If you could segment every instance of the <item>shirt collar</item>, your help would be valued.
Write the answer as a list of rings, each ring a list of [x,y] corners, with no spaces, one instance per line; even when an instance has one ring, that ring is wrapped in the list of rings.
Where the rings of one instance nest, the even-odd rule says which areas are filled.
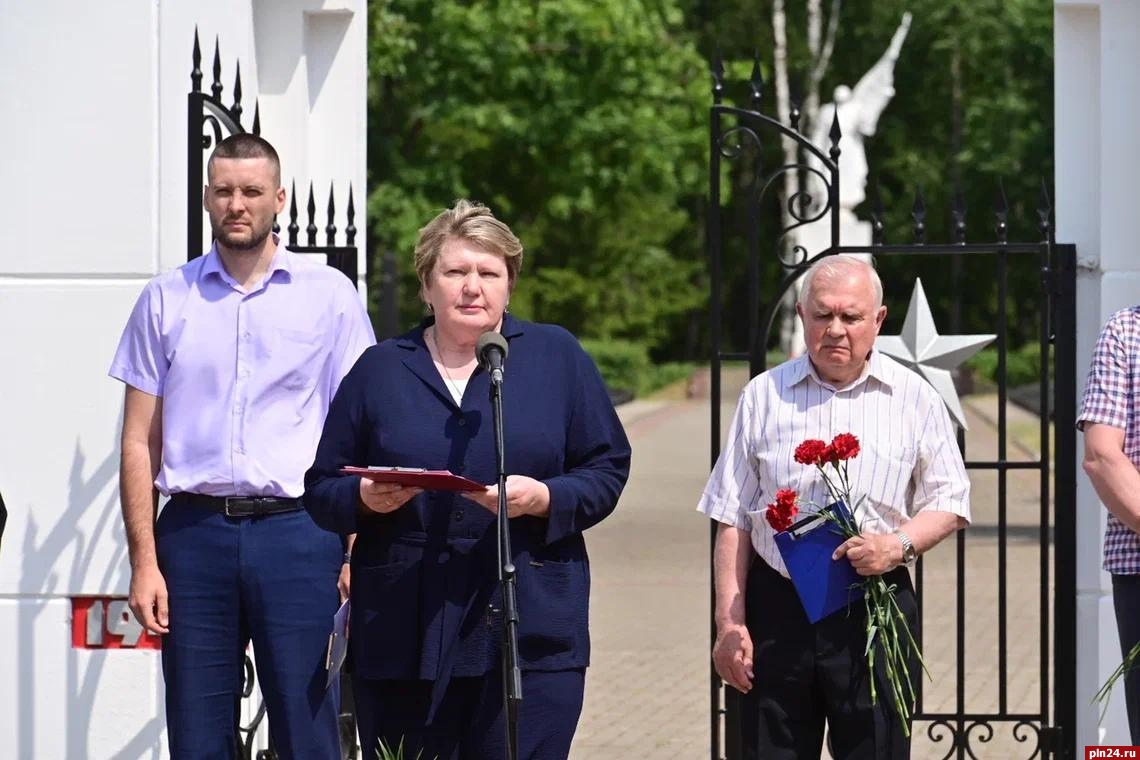
[[[872,377],[888,387],[893,387],[896,377],[896,368],[878,350],[873,348],[860,376],[842,389],[837,389],[833,385],[822,380],[819,376],[806,353],[792,361],[787,379],[787,386],[792,387],[810,377],[813,381],[822,386],[838,390],[853,388],[864,382],[868,377]]]
[[[265,276],[262,281],[263,284],[269,281],[278,271],[283,272],[288,281],[292,279],[292,263],[288,251],[277,234],[271,233],[276,246]],[[237,286],[236,282],[225,270],[215,241],[208,252],[204,257],[201,273],[201,277],[215,276],[232,285]]]

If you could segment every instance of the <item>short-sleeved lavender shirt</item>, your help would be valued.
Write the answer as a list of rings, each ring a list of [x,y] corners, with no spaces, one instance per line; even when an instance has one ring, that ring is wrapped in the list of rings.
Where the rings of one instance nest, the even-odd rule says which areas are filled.
[[[135,388],[162,398],[162,463],[155,485],[163,493],[296,497],[303,493],[303,475],[311,464],[329,404],[343,376],[375,338],[363,304],[353,284],[339,271],[289,252],[279,243],[264,280],[247,293],[225,270],[216,250],[151,280],[138,299],[123,333],[108,374]]]
[[[1083,397],[1082,409],[1076,425],[1082,430],[1085,422],[1105,424],[1125,430],[1124,453],[1133,464],[1140,469],[1140,305],[1119,311],[1108,320],[1097,342]],[[1109,513],[1104,542],[1104,570],[1114,574],[1140,574],[1140,537]]]

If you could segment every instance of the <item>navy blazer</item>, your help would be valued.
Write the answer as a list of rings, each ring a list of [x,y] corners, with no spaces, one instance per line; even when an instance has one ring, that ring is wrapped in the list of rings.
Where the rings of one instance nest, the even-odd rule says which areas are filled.
[[[489,375],[481,368],[472,373],[459,408],[445,386],[423,340],[428,321],[410,332],[367,349],[343,381],[331,405],[313,466],[306,475],[305,505],[319,526],[341,534],[358,533],[352,556],[351,623],[355,673],[364,678],[441,678],[483,675],[495,665],[501,639],[498,597],[496,521],[487,509],[453,492],[425,492],[391,514],[370,514],[359,499],[359,478],[338,473],[344,465],[443,468],[483,483],[494,484],[496,473]],[[524,669],[551,670],[584,667],[589,663],[588,606],[589,564],[582,532],[613,512],[628,475],[632,451],[595,365],[571,334],[560,327],[523,321],[506,314],[501,330],[509,345],[502,396],[506,471],[544,481],[550,492],[549,517],[522,516],[509,521],[518,592],[520,660]]]

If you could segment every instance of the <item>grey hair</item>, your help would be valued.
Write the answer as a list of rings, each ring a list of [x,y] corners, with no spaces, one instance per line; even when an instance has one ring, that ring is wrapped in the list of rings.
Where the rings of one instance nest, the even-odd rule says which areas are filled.
[[[818,276],[827,280],[831,280],[855,274],[865,274],[871,282],[875,296],[874,308],[876,312],[883,304],[883,288],[881,280],[871,260],[843,254],[826,257],[813,265],[802,277],[798,303],[802,308],[806,308],[811,295],[812,286]]]

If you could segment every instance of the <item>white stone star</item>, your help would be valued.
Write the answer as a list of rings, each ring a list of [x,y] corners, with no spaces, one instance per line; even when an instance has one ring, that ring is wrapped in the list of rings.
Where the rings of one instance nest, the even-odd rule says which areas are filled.
[[[921,281],[917,278],[901,333],[894,336],[879,336],[875,344],[879,351],[895,359],[920,375],[932,385],[942,398],[952,418],[963,429],[968,429],[963,411],[950,372],[995,339],[997,335],[970,335],[944,336],[938,334]]]

